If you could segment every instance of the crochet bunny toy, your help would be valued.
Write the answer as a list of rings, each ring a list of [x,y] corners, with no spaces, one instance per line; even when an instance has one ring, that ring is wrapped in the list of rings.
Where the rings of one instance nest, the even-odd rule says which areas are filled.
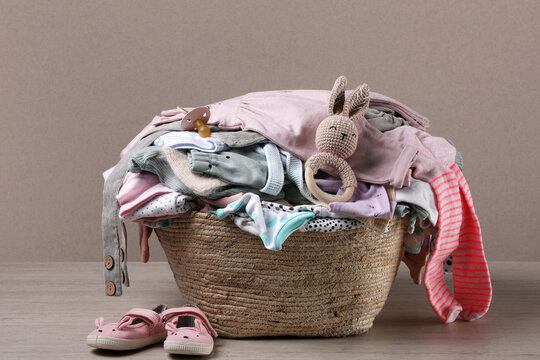
[[[358,140],[358,131],[354,121],[363,116],[369,107],[369,87],[365,84],[358,87],[345,99],[345,88],[347,84],[347,79],[341,75],[336,81],[330,95],[328,111],[329,116],[320,123],[316,132],[316,146],[319,152],[311,156],[305,164],[305,178],[308,188],[317,199],[325,203],[336,202],[346,202],[351,198],[357,185],[357,181],[353,170],[345,160],[355,152]],[[336,169],[342,181],[344,193],[338,196],[329,194],[321,190],[315,182],[314,175],[322,166],[328,166]]]

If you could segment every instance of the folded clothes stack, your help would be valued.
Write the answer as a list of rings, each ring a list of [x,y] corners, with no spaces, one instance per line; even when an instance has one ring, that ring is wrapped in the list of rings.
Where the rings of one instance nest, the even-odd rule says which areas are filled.
[[[121,177],[121,186],[116,196],[120,221],[136,221],[139,225],[142,262],[149,258],[148,240],[154,228],[170,226],[173,219],[191,210],[212,213],[221,218],[230,217],[238,227],[259,237],[265,247],[271,250],[281,250],[288,236],[295,231],[333,232],[364,227],[383,233],[388,232],[391,218],[410,216],[409,234],[405,239],[405,252],[403,260],[410,270],[415,284],[424,281],[433,309],[448,323],[459,315],[471,321],[486,312],[490,297],[481,301],[466,298],[458,283],[454,284],[455,299],[446,286],[442,273],[449,272],[454,253],[454,280],[461,281],[471,274],[489,277],[482,249],[480,231],[466,182],[461,172],[462,158],[450,141],[427,133],[428,119],[393,99],[371,92],[370,106],[365,116],[355,123],[358,130],[358,146],[348,161],[359,183],[351,199],[346,202],[321,203],[311,194],[304,179],[304,163],[317,150],[314,143],[316,127],[327,116],[328,90],[285,90],[253,93],[205,106],[210,115],[206,123],[212,134],[204,138],[196,131],[183,131],[181,125],[185,115],[196,108],[179,108],[163,111],[121,152],[126,159],[127,174],[111,169],[103,174],[109,183],[116,181],[108,176]],[[341,181],[332,169],[317,173],[316,183],[325,192],[340,195],[343,191]],[[478,265],[471,270],[470,258],[476,258]],[[458,245],[468,241],[469,246]]]

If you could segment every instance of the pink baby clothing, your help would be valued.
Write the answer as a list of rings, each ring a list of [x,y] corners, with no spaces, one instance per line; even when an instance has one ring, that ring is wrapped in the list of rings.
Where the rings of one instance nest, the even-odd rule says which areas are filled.
[[[121,158],[132,148],[134,147],[136,143],[144,137],[148,133],[153,129],[161,125],[165,124],[182,119],[187,112],[188,111],[183,109],[179,108],[168,110],[162,111],[160,115],[154,117],[150,123],[138,134],[133,138],[127,146],[122,150],[120,154]]]
[[[456,154],[456,148],[444,138],[433,136],[428,133],[410,126],[403,126],[384,133],[384,136],[391,141],[399,143],[416,148],[420,157],[433,158],[440,164],[447,166],[451,165],[455,162]]]
[[[120,206],[119,215],[123,217],[127,214],[133,211],[138,207],[151,200],[155,197],[160,195],[174,192],[172,189],[161,183],[158,177],[152,173],[143,171],[139,173],[135,173],[127,172],[123,184],[116,197]]]
[[[242,97],[210,105],[212,114],[209,122],[225,128],[239,127],[243,130],[251,130],[261,134],[276,144],[304,161],[317,152],[316,145],[314,141],[317,128],[321,121],[328,116],[327,107],[329,92],[325,90],[285,90],[250,93]],[[378,184],[389,184],[399,188],[405,186],[409,168],[417,152],[416,148],[408,146],[389,140],[379,131],[368,123],[363,117],[354,122],[357,127],[360,141],[354,154],[347,160],[353,169],[358,180]],[[325,169],[334,175],[333,170]]]
[[[420,149],[411,166],[413,178],[429,183],[435,196],[438,214],[437,227],[438,231],[434,249],[426,266],[424,283],[428,294],[428,298],[434,310],[441,319],[447,323],[452,322],[459,316],[465,320],[476,320],[487,312],[491,303],[492,291],[490,275],[484,253],[480,225],[475,213],[469,188],[462,172],[455,163],[455,148],[444,139],[435,137],[411,127],[401,127],[384,133],[388,137]],[[449,289],[444,278],[444,262],[452,253],[454,260],[453,266],[454,294]]]
[[[209,105],[211,116],[207,124],[216,125],[225,130],[251,130],[261,134],[276,144],[304,161],[317,151],[314,140],[316,130],[319,124],[327,115],[327,105],[330,91],[324,90],[281,90],[279,91],[256,92]],[[387,139],[382,133],[362,118],[354,124],[358,127],[360,141],[355,153],[348,161],[359,180],[377,184],[387,184],[399,188],[407,184],[408,171],[417,152],[416,148]],[[375,93],[371,93],[371,104],[383,106],[398,111],[403,118],[421,129],[428,127],[429,121],[424,117],[391,98]],[[155,118],[122,152],[125,153],[147,132],[158,125],[181,119],[188,109],[179,108],[162,112],[161,116]],[[332,174],[333,170],[328,169]]]
[[[488,311],[492,296],[492,289],[490,276],[483,248],[481,230],[479,222],[475,212],[469,187],[463,174],[456,164],[453,164],[437,176],[433,177],[429,182],[435,194],[439,216],[437,225],[438,233],[434,249],[427,263],[424,281],[430,303],[439,317],[447,323],[452,322],[459,316],[466,320],[474,320],[480,318]],[[453,283],[454,294],[449,290],[444,278],[443,262],[453,253]]]
[[[145,263],[148,262],[150,254],[149,251],[149,239],[155,229],[142,223],[146,219],[140,219],[136,222],[138,222],[138,228],[140,251],[140,256],[141,262]],[[176,215],[172,215],[155,218],[150,218],[154,221],[176,217],[182,216],[182,214],[178,214]]]
[[[370,92],[370,106],[381,106],[395,111],[408,121],[411,126],[424,130],[429,127],[429,119],[396,100],[381,94],[374,92]],[[194,108],[186,108],[176,107],[178,108],[162,111],[160,115],[155,116],[151,122],[121,151],[121,157],[130,149],[147,133],[158,126],[175,121],[181,120],[186,113]],[[245,97],[251,94],[262,94],[262,98],[266,94],[275,92],[288,93],[317,92],[323,95],[324,111],[326,117],[326,112],[327,104],[330,92],[327,90],[281,90],[277,91],[255,92],[229,99],[209,105],[210,108],[223,104],[234,103],[240,101],[245,101]],[[230,119],[222,124],[213,120],[211,114],[210,124],[218,124],[222,129],[229,130],[238,130],[242,126],[236,121]]]
[[[139,241],[140,249],[140,256],[141,262],[145,263],[148,262],[150,254],[149,253],[149,242],[148,244],[149,239],[153,232],[153,228],[143,225],[140,221],[138,224]]]
[[[174,191],[160,182],[159,178],[153,173],[143,171],[139,173],[127,172],[124,178],[123,183],[116,197],[120,207],[118,215],[122,219],[128,215],[158,196],[165,194],[173,193]],[[140,255],[142,263],[146,263],[149,258],[149,251],[148,240],[154,230],[139,223],[139,233]],[[108,170],[104,174],[105,179],[108,175]]]

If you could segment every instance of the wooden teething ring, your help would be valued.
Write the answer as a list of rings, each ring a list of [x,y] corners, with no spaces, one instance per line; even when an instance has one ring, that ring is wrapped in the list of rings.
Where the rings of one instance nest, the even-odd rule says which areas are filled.
[[[308,187],[312,194],[319,200],[325,203],[338,202],[347,202],[352,196],[357,185],[356,177],[351,167],[344,159],[332,154],[322,152],[324,153],[318,153],[310,157],[305,164],[305,180]],[[344,193],[338,196],[327,193],[320,189],[316,183],[313,175],[323,166],[328,166],[336,169],[343,183]]]

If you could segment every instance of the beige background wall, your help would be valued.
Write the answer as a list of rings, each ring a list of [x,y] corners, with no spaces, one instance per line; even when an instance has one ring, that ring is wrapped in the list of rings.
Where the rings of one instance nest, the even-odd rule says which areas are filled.
[[[374,91],[394,97],[432,119],[431,134],[452,138],[465,160],[465,170],[483,229],[488,260],[540,260],[539,181],[540,90],[539,85],[540,1],[135,1],[0,1],[0,187],[1,261],[101,260],[100,218],[102,171],[116,163],[120,149],[160,110],[177,106],[201,105],[252,91],[293,88],[330,88],[337,75],[346,74],[352,84],[367,82]],[[151,260],[165,259],[156,240],[152,242]],[[131,230],[130,259],[138,257],[136,233]]]

